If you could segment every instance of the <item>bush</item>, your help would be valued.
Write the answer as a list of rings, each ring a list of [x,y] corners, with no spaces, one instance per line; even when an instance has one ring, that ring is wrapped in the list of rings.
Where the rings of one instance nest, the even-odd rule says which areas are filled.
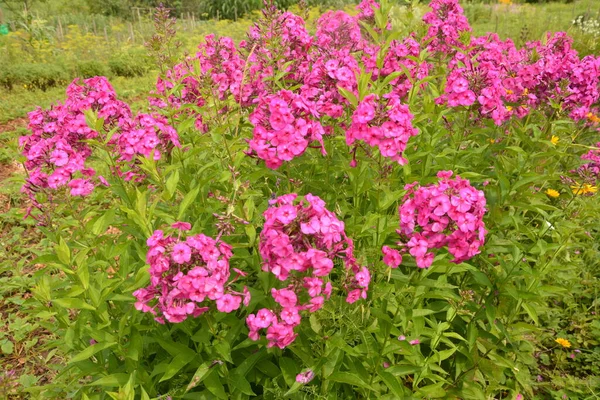
[[[68,369],[50,385],[27,389],[50,397],[115,398],[385,398],[533,398],[588,397],[598,391],[597,368],[582,365],[598,360],[598,298],[600,143],[600,74],[595,57],[579,57],[564,32],[519,47],[494,35],[471,37],[469,24],[456,0],[433,0],[420,34],[389,25],[389,7],[365,0],[355,17],[340,11],[324,13],[312,35],[301,18],[289,13],[270,12],[253,27],[249,40],[238,45],[230,38],[208,36],[195,53],[158,78],[149,113],[133,113],[104,77],[73,82],[63,103],[29,113],[31,134],[20,139],[28,175],[22,190],[30,200],[28,212],[54,247],[31,262],[46,266],[37,272],[29,304],[40,325],[58,336],[49,346],[70,360]]]
[[[143,50],[139,50],[137,51],[133,51],[123,52],[111,57],[108,63],[110,70],[113,75],[130,78],[146,74],[149,69],[149,59]]]
[[[104,76],[108,75],[109,69],[106,64],[98,61],[81,61],[76,64],[75,73],[77,77],[85,78],[89,78],[97,76]]]
[[[16,86],[22,86],[29,90],[41,89],[45,91],[49,88],[66,84],[69,79],[68,74],[62,66],[55,64],[13,64],[3,68],[0,72],[0,84],[10,90]]]

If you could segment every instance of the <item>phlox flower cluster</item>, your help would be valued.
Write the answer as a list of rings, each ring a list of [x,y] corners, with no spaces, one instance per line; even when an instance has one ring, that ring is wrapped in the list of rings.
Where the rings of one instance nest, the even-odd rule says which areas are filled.
[[[269,347],[276,346],[283,349],[297,338],[293,328],[300,324],[302,311],[314,312],[320,309],[332,293],[332,285],[326,279],[334,268],[335,259],[343,261],[346,267],[343,285],[348,293],[347,302],[352,303],[361,298],[365,298],[370,280],[369,270],[365,267],[360,267],[354,257],[352,240],[345,235],[343,223],[331,212],[325,208],[325,202],[318,197],[310,194],[304,196],[304,200],[295,204],[297,194],[288,194],[270,201],[271,206],[264,213],[266,221],[260,236],[259,250],[263,261],[263,270],[272,273],[281,281],[289,283],[286,287],[279,289],[273,288],[271,293],[278,306],[277,310],[262,309],[246,318],[250,338],[257,341],[260,337],[259,330],[265,329]]]
[[[285,71],[285,81],[300,83],[309,70],[310,66],[310,60],[309,53],[313,44],[313,38],[308,32],[305,26],[305,21],[300,17],[290,12],[282,12],[272,9],[266,9],[262,20],[249,29],[248,40],[240,42],[240,48],[248,52],[247,63],[248,70],[247,74],[255,78],[258,93],[265,91],[270,91],[265,84],[258,83],[267,81],[275,74],[280,74]]]
[[[402,73],[391,81],[392,93],[399,98],[404,98],[409,92],[413,85],[411,80],[423,79],[429,74],[430,65],[426,62],[419,63],[413,58],[418,58],[421,51],[421,46],[414,38],[410,37],[403,40],[393,40],[386,50],[381,68],[378,68],[377,61],[380,51],[380,45],[371,44],[365,47],[364,54],[362,59],[366,72],[372,73],[374,79],[380,78],[384,78],[394,73]],[[409,72],[410,76],[408,76],[404,73],[405,69]]]
[[[180,147],[178,135],[174,128],[169,124],[167,118],[156,113],[150,114],[139,114],[135,118],[122,121],[121,128],[111,139],[110,143],[113,144],[120,157],[118,161],[126,162],[131,168],[124,173],[120,167],[116,172],[122,175],[126,181],[135,178],[140,179],[144,179],[145,175],[137,170],[134,158],[138,156],[152,157],[155,161],[161,159],[162,153],[168,153],[173,146]]]
[[[581,156],[581,160],[587,160],[588,162],[579,167],[576,171],[580,178],[582,178],[583,182],[593,185],[597,185],[600,181],[600,142],[598,142],[595,149],[591,149],[586,153]]]
[[[468,180],[457,177],[452,179],[452,171],[442,171],[438,173],[439,183],[420,187],[417,182],[405,186],[407,192],[399,209],[400,219],[400,228],[398,232],[403,238],[402,242],[409,254],[415,258],[419,268],[427,268],[432,264],[434,256],[433,249],[447,247],[450,254],[455,257],[450,261],[457,263],[466,261],[480,252],[480,247],[484,244],[486,232],[483,217],[486,210],[486,202],[483,192],[472,187]],[[384,262],[391,266],[397,266],[402,260],[399,253],[383,248]]]
[[[325,132],[321,124],[314,117],[315,107],[314,103],[300,94],[296,94],[290,91],[283,90],[275,94],[259,98],[257,107],[249,118],[254,126],[253,137],[249,142],[252,152],[265,161],[267,166],[274,169],[279,167],[285,161],[289,161],[303,153],[311,142],[318,141],[324,154],[323,136]]]
[[[42,208],[35,198],[35,193],[44,189],[58,189],[62,187],[69,187],[71,196],[88,196],[96,185],[92,179],[96,174],[94,169],[86,165],[86,161],[92,154],[92,149],[86,141],[98,138],[99,133],[87,125],[85,112],[93,111],[102,122],[104,131],[112,131],[113,135],[108,143],[109,150],[119,163],[116,173],[121,174],[124,169],[135,168],[135,156],[149,156],[153,153],[155,159],[160,158],[161,152],[169,151],[172,146],[179,146],[178,135],[163,116],[143,114],[133,117],[128,105],[116,98],[116,93],[105,77],[95,77],[81,81],[75,80],[67,88],[67,99],[63,104],[59,103],[47,110],[37,109],[29,114],[29,127],[31,134],[20,138],[19,143],[27,160],[25,164],[29,176],[22,189],[30,198],[34,207]],[[107,185],[105,178],[98,176],[100,183]],[[124,174],[129,177],[130,171]]]
[[[318,116],[327,116],[336,120],[343,116],[345,107],[350,103],[340,94],[339,87],[356,95],[358,91],[357,79],[357,75],[360,71],[359,63],[353,55],[346,49],[340,49],[321,54],[313,60],[311,71],[304,78],[304,85],[301,91],[314,100]]]
[[[97,113],[99,118],[103,118],[105,128],[110,129],[131,118],[131,112],[127,104],[117,100],[114,90],[105,77],[96,77],[82,81],[74,80],[67,89],[67,98],[64,104],[59,103],[46,110],[39,108],[29,113],[29,126],[30,134],[19,139],[19,143],[26,158],[25,166],[29,175],[22,189],[30,198],[34,207],[42,208],[35,198],[35,193],[46,188],[55,189],[69,186],[71,196],[85,196],[90,194],[95,185],[92,180],[96,173],[94,169],[85,164],[92,151],[86,140],[97,138],[98,133],[87,125],[84,111],[91,110]]]
[[[429,65],[412,60],[420,54],[420,44],[412,38],[391,43],[382,67],[377,66],[380,48],[363,37],[360,22],[371,23],[378,5],[374,0],[365,0],[358,6],[359,16],[351,16],[341,11],[328,11],[317,20],[315,36],[310,35],[302,18],[288,12],[280,12],[271,7],[267,8],[262,19],[249,30],[247,40],[241,42],[238,47],[228,38],[215,39],[212,35],[207,36],[195,58],[189,58],[166,73],[166,77],[158,80],[156,92],[159,96],[152,101],[155,106],[181,108],[183,116],[195,115],[198,130],[206,131],[210,123],[209,112],[204,113],[203,108],[210,106],[213,113],[215,106],[208,98],[216,98],[223,103],[215,105],[218,113],[227,113],[233,101],[250,114],[250,122],[254,125],[249,154],[265,160],[267,167],[276,169],[285,162],[302,155],[311,142],[317,141],[324,155],[323,134],[348,129],[343,119],[351,103],[341,94],[340,88],[358,97],[357,77],[361,72],[361,61],[374,79],[383,78],[405,67],[410,71],[410,77],[398,76],[392,80],[390,93],[386,97],[390,108],[391,122],[412,135],[415,131],[410,125],[412,117],[400,101],[411,89],[411,79],[421,79],[428,74]],[[387,157],[403,162],[401,154],[405,146],[402,134],[396,132],[393,140],[377,139],[385,145]],[[294,90],[281,90],[275,81],[283,82]],[[194,67],[195,63],[200,65],[199,72]],[[349,142],[355,141],[351,132]],[[183,107],[186,103],[193,107]]]
[[[390,96],[389,100],[381,99],[376,94],[369,94],[359,104],[352,116],[352,123],[346,134],[346,142],[350,147],[358,140],[363,140],[371,147],[378,147],[382,156],[392,159],[402,165],[406,164],[407,160],[402,156],[410,137],[419,133],[412,125],[413,116],[410,112],[407,105],[401,103],[397,97]]]
[[[202,132],[206,132],[208,128],[203,119],[200,113],[194,111],[192,107],[203,107],[206,103],[204,96],[201,92],[201,86],[199,80],[192,75],[194,59],[188,56],[182,63],[177,64],[171,69],[166,72],[164,77],[158,77],[155,91],[151,92],[152,96],[148,99],[151,106],[157,109],[163,109],[168,107],[174,110],[181,110],[174,115],[174,118],[186,118],[192,116],[195,120],[195,125],[196,129]],[[172,92],[178,82],[180,89],[178,92]],[[189,107],[182,108],[185,104]]]
[[[162,230],[156,230],[147,241],[148,246],[147,261],[149,265],[150,283],[148,287],[136,290],[133,294],[137,300],[135,304],[135,309],[153,314],[157,322],[162,323],[166,321],[174,323],[182,322],[189,317],[196,317],[211,309],[211,302],[215,302],[217,311],[228,313],[238,309],[242,303],[248,305],[251,296],[245,286],[242,294],[231,289],[229,260],[232,255],[231,247],[225,243],[202,234],[187,236],[184,240],[179,233],[177,236],[165,235]],[[186,223],[178,223],[173,227],[187,231],[191,226]]]
[[[369,22],[373,22],[375,15],[375,10],[378,10],[380,7],[376,0],[363,0],[357,5],[356,9],[359,11],[358,18],[361,21]]]
[[[317,22],[317,29],[315,43],[318,47],[324,51],[333,49],[338,50],[346,50],[350,52],[361,50],[365,42],[362,37],[360,26],[358,22],[358,18],[353,17],[342,11],[339,10],[335,11],[328,11],[321,16]]]
[[[426,44],[429,51],[440,54],[451,54],[455,51],[454,48],[463,48],[464,46],[460,40],[463,33],[472,31],[462,8],[459,4],[458,0],[432,0],[429,5],[432,10],[424,15],[423,20],[426,24],[428,28],[427,34],[423,39],[423,43]]]
[[[446,103],[452,107],[473,105],[481,117],[490,118],[499,126],[513,115],[522,118],[534,109],[543,109],[551,102],[560,103],[563,109],[575,120],[582,120],[588,115],[592,107],[600,98],[598,87],[600,80],[600,59],[590,56],[580,59],[571,47],[572,40],[563,31],[547,37],[545,45],[539,42],[528,42],[522,49],[518,49],[511,40],[501,41],[496,34],[474,38],[465,53],[456,53],[449,63],[449,72],[444,94],[438,99],[438,103]]]

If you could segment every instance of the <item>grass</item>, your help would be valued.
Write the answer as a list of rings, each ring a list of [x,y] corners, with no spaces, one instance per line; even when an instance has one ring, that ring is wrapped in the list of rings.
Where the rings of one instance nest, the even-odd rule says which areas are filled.
[[[478,36],[490,32],[497,32],[501,38],[512,38],[519,45],[528,40],[543,40],[547,31],[566,31],[575,38],[575,46],[581,53],[590,54],[586,51],[587,43],[579,33],[577,28],[572,25],[572,20],[579,15],[584,15],[588,17],[600,18],[600,0],[577,0],[572,3],[552,2],[541,5],[527,4],[512,4],[508,5],[498,4],[493,5],[466,3],[462,5],[473,29],[473,33]]]

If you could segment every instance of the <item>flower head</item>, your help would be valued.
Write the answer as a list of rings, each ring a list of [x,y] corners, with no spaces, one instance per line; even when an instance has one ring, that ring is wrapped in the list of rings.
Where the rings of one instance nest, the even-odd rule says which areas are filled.
[[[558,338],[554,341],[563,347],[565,348],[569,348],[571,347],[571,343],[566,339],[562,338]]]
[[[560,194],[557,190],[549,188],[545,192],[549,197],[556,198],[560,196]]]

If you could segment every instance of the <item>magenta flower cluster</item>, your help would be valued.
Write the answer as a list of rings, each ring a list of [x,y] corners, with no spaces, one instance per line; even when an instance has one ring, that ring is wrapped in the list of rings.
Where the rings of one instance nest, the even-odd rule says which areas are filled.
[[[287,90],[283,90],[274,95],[270,95],[258,98],[258,106],[250,116],[249,120],[254,125],[253,138],[249,141],[250,149],[260,158],[266,161],[267,168],[278,168],[285,161],[289,161],[303,153],[311,142],[316,141],[320,143],[323,152],[325,152],[323,141],[324,130],[321,124],[315,119],[311,113],[315,108],[314,103],[302,96]]]
[[[181,238],[181,232],[177,236],[165,235],[162,230],[156,230],[147,241],[148,246],[147,261],[149,265],[150,283],[148,287],[136,290],[133,294],[136,299],[135,309],[153,314],[156,321],[162,323],[166,321],[174,323],[182,322],[189,317],[196,317],[210,310],[211,301],[215,303],[218,311],[228,313],[238,309],[242,302],[247,306],[250,300],[250,293],[245,286],[242,293],[236,291],[231,287],[229,259],[232,255],[231,247],[225,243],[201,234]],[[180,222],[173,226],[181,231],[190,230],[190,224]]]
[[[302,155],[310,147],[319,147],[324,155],[323,137],[343,130],[354,153],[359,140],[379,149],[384,157],[402,163],[404,159],[402,155],[409,137],[418,133],[412,126],[412,115],[403,101],[412,87],[411,80],[424,78],[430,69],[428,63],[415,61],[421,51],[419,43],[413,39],[395,40],[386,45],[386,53],[383,65],[378,64],[381,46],[371,42],[369,35],[363,35],[360,23],[374,23],[374,11],[379,7],[375,1],[363,1],[358,7],[359,15],[351,16],[341,11],[328,11],[319,18],[315,35],[311,36],[307,30],[303,19],[288,12],[268,11],[262,21],[251,28],[247,40],[236,47],[230,39],[222,38],[217,41],[209,35],[194,59],[190,58],[167,73],[166,79],[159,79],[153,104],[162,107],[169,105],[180,108],[186,103],[192,105],[182,112],[186,117],[195,112],[198,130],[205,131],[212,117],[217,122],[217,115],[227,112],[233,103],[250,113],[250,121],[254,127],[247,154],[264,160],[268,168],[277,169],[284,163]],[[349,100],[341,93],[340,88],[359,98],[357,77],[361,72],[361,62],[374,79],[384,78],[406,67],[409,75],[392,77],[387,93],[382,93],[381,98],[366,100],[362,108],[385,98],[385,106],[378,106],[377,120],[360,122],[364,126],[346,125],[346,111],[351,108]],[[281,81],[294,90],[281,89],[277,81]],[[200,64],[200,71],[195,71],[192,66],[195,62]],[[203,112],[204,105],[210,105],[210,112]]]
[[[179,146],[178,135],[163,116],[142,114],[133,117],[128,105],[116,98],[116,93],[105,77],[96,77],[81,81],[75,79],[67,89],[67,98],[64,104],[59,103],[46,110],[39,108],[29,113],[29,127],[31,134],[20,138],[19,143],[27,160],[25,166],[29,175],[22,190],[29,195],[34,207],[42,209],[34,195],[41,190],[68,187],[72,196],[88,196],[97,184],[93,180],[97,172],[86,163],[93,151],[87,141],[92,139],[103,140],[97,131],[87,125],[85,112],[93,111],[102,123],[103,130],[114,132],[108,144],[112,157],[117,158],[117,174],[122,175],[127,179],[135,175],[135,156],[152,156],[156,159],[174,146]],[[97,180],[104,185],[108,184],[104,177],[98,175]]]
[[[598,87],[600,80],[600,58],[589,56],[580,59],[575,50],[571,48],[572,40],[565,33],[560,32],[549,36],[546,42],[528,42],[522,49],[518,49],[511,40],[501,41],[496,34],[474,38],[464,52],[455,52],[449,63],[449,72],[444,94],[437,100],[452,107],[469,106],[482,118],[491,118],[498,126],[513,116],[521,118],[529,114],[531,110],[542,110],[552,103],[560,104],[573,120],[582,120],[586,118],[600,98]]]
[[[271,205],[264,214],[266,220],[260,236],[259,250],[263,261],[263,270],[274,274],[280,280],[289,284],[281,289],[273,288],[271,294],[278,306],[277,310],[263,309],[247,317],[250,338],[257,341],[260,337],[259,330],[265,329],[269,347],[276,346],[284,349],[297,338],[293,328],[300,324],[302,311],[314,312],[320,309],[332,293],[332,284],[326,279],[334,267],[335,260],[339,260],[345,264],[343,286],[348,293],[347,302],[352,303],[361,298],[365,298],[370,280],[370,274],[368,268],[359,266],[353,254],[353,244],[351,239],[346,236],[343,223],[331,212],[325,208],[325,202],[318,197],[310,194],[306,195],[303,200],[295,204],[297,194],[288,194],[270,201]]]
[[[426,45],[428,50],[435,53],[442,53],[452,54],[456,49],[465,47],[461,41],[461,35],[472,30],[461,6],[459,5],[458,0],[432,0],[429,5],[433,10],[424,15],[423,20],[427,25],[428,29],[427,33],[423,40]]]
[[[600,142],[595,144],[595,148],[590,150],[586,153],[581,156],[581,159],[588,161],[588,162],[580,166],[576,171],[580,178],[582,178],[584,182],[593,185],[597,185],[600,181]]]
[[[472,187],[469,181],[458,176],[452,178],[452,171],[442,171],[438,173],[439,183],[421,187],[417,182],[405,186],[407,192],[399,209],[400,221],[400,230],[398,231],[402,238],[403,251],[406,251],[415,258],[418,268],[428,268],[432,264],[434,257],[433,249],[447,247],[450,254],[454,256],[451,262],[458,263],[468,260],[480,252],[480,248],[484,244],[486,231],[483,217],[486,210],[486,202],[483,192]],[[388,266],[396,267],[402,260],[400,253],[396,250],[383,247],[384,261]]]
[[[413,117],[407,105],[401,103],[398,99],[393,97],[388,101],[384,101],[374,94],[369,94],[359,104],[352,116],[352,123],[346,134],[346,143],[350,146],[357,140],[361,140],[374,147],[378,147],[382,156],[387,157],[403,165],[408,162],[402,155],[411,136],[417,136],[418,132],[411,124]]]

